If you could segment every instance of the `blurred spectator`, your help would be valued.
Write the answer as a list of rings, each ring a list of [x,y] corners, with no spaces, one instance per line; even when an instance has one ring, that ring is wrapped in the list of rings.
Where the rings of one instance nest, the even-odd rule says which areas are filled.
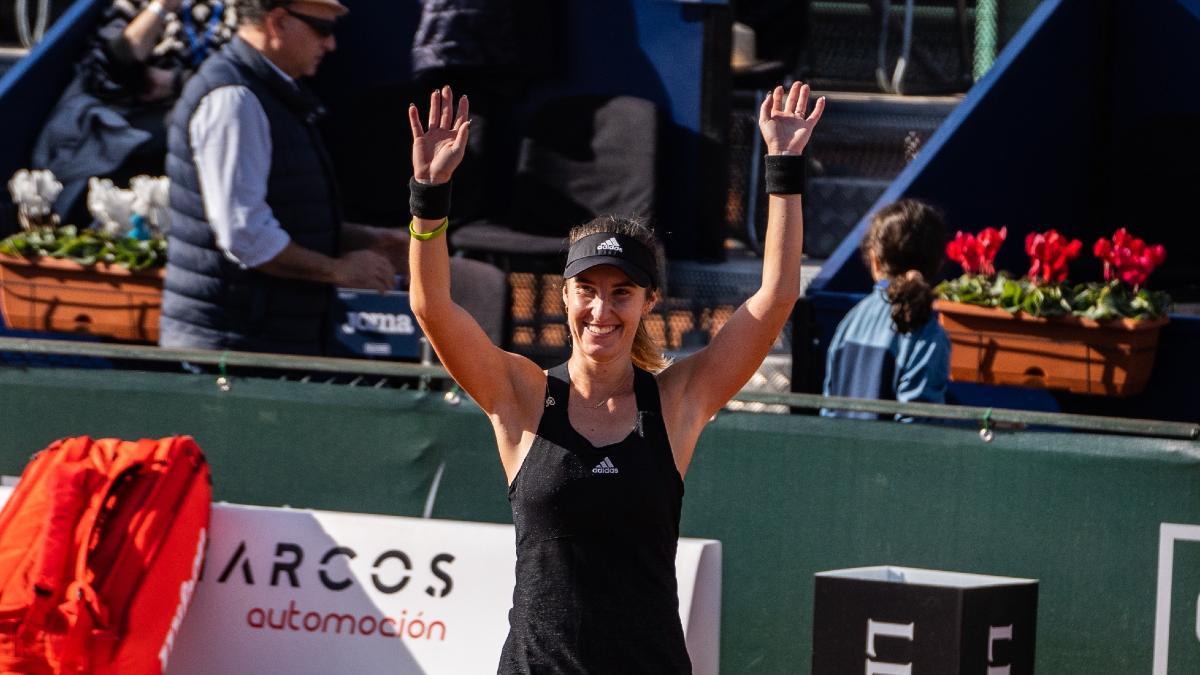
[[[394,289],[397,273],[407,270],[408,229],[383,229],[344,222],[332,164],[316,125],[325,110],[303,80],[314,75],[325,56],[336,48],[336,21],[348,11],[338,0],[240,0],[238,34],[187,83],[171,116],[167,168],[171,180],[170,199],[171,224],[159,340],[164,347],[258,351],[304,355],[322,355],[330,329],[328,315],[334,286],[384,291]],[[495,313],[495,336],[502,321],[495,309],[503,306],[503,275],[488,266],[472,262],[459,291],[480,300],[483,313]]]
[[[84,196],[89,176],[104,176],[121,185],[137,174],[162,175],[166,149],[166,117],[187,80],[208,56],[231,39],[236,23],[236,11],[219,0],[115,0],[102,17],[74,78],[47,120],[34,148],[32,166],[51,169],[65,186],[55,205],[65,222],[81,223],[86,217]]]
[[[735,20],[753,29],[755,35],[756,55],[759,60],[777,62],[783,71],[803,79],[804,57],[803,51],[808,48],[810,2],[793,0],[736,0],[731,3]]]
[[[379,248],[388,243],[401,250],[405,240],[377,232],[343,226],[331,164],[315,124],[325,110],[301,79],[315,74],[325,55],[336,48],[335,21],[348,11],[336,0],[304,0],[281,5],[273,0],[241,0],[238,33],[225,50],[206,62],[186,86],[172,114],[167,168],[171,183],[170,200],[171,224],[159,343],[168,347],[257,351],[313,355],[322,353],[333,285],[384,291],[393,287],[396,267]]]
[[[546,0],[423,0],[420,19],[412,44],[412,68],[418,103],[424,106],[430,93],[446,85],[469,95],[472,124],[467,157],[456,176],[450,222],[454,224],[479,219],[494,211],[507,192],[505,183],[512,170],[505,162],[510,152],[498,144],[510,139],[499,139],[496,134],[513,126],[507,115],[520,100],[529,81],[548,72],[553,62],[556,18],[552,4]]]

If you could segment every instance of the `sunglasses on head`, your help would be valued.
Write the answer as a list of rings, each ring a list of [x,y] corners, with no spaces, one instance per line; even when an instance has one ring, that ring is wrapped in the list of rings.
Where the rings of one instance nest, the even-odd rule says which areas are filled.
[[[336,28],[336,20],[324,19],[319,18],[295,11],[285,6],[281,8],[288,14],[306,24],[316,33],[323,38],[331,37],[334,33]]]

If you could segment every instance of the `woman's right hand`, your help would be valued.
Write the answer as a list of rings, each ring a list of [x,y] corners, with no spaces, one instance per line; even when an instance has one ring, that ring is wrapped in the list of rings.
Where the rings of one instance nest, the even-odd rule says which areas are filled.
[[[410,104],[408,114],[413,136],[413,174],[418,182],[437,184],[449,182],[454,171],[461,162],[466,150],[470,124],[468,116],[469,104],[466,95],[460,98],[457,117],[454,112],[452,89],[447,85],[431,94],[428,128],[422,126],[416,104]]]

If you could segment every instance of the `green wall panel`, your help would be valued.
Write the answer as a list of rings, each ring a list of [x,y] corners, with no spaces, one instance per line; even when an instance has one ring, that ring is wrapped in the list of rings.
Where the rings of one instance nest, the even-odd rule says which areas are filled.
[[[704,434],[687,482],[682,533],[723,541],[722,673],[808,673],[814,572],[857,566],[885,564],[1039,578],[1038,671],[1055,675],[1149,673],[1153,656],[1160,523],[1200,524],[1200,444],[1188,441],[1028,430],[999,432],[992,443],[983,443],[973,428],[723,412]],[[467,399],[454,406],[437,394],[265,380],[235,380],[232,392],[218,392],[211,377],[108,371],[0,369],[0,472],[17,474],[30,454],[58,437],[82,434],[131,438],[183,433],[195,436],[213,463],[216,499],[237,502],[420,516],[435,485],[434,517],[509,522],[505,487],[487,419]],[[1180,542],[1175,548],[1170,673],[1200,673],[1197,601],[1200,591],[1200,543]]]

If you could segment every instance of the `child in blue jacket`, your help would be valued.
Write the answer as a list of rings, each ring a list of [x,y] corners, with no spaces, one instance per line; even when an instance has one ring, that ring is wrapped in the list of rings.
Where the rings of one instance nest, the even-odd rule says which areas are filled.
[[[928,205],[910,198],[888,205],[875,214],[860,249],[876,283],[872,291],[847,314],[837,328],[827,354],[824,394],[859,398],[944,403],[949,367],[949,340],[932,312],[933,299],[932,282],[942,265],[946,231],[940,212]],[[852,413],[826,409],[821,414],[828,416],[875,418],[874,413]]]

